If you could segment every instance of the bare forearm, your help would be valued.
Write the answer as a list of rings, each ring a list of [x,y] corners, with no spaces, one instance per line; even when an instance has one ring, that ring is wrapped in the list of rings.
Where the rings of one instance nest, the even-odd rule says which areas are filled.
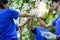
[[[27,24],[30,20],[31,19],[28,19],[24,22],[19,24],[18,26],[19,28]]]
[[[52,24],[46,24],[43,20],[39,18],[40,19],[38,19],[41,26],[45,28],[48,28],[52,26]]]
[[[46,28],[49,28],[53,26],[51,23],[49,24],[48,25],[47,23]]]
[[[26,13],[22,13],[18,15],[20,16],[18,17],[34,17],[34,15],[32,14]]]
[[[33,18],[32,20],[31,18],[30,23],[31,30],[34,30],[33,23],[34,25]]]
[[[43,21],[41,21],[41,26],[45,28],[49,28],[52,27],[52,24],[50,23],[51,24],[47,24]]]

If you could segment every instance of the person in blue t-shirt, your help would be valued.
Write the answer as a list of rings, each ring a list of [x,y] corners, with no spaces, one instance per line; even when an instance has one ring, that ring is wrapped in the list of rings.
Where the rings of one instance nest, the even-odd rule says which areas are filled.
[[[8,1],[9,0],[0,0],[0,40],[18,40],[17,37],[17,27],[19,27],[19,28],[27,23],[23,23],[22,25],[22,23],[17,25],[15,24],[13,19],[17,19],[19,17],[34,17],[36,15],[30,14],[22,14],[20,11],[20,13],[14,10],[9,8]]]
[[[32,18],[30,22],[31,31],[32,31],[32,33],[35,35],[36,38],[35,38],[36,40],[48,40],[44,36],[42,36],[42,32],[49,32],[49,30],[48,29],[44,29],[43,27],[40,27],[40,23],[39,22],[40,20],[38,20],[38,26],[35,26],[33,25],[34,23]],[[41,18],[42,19],[42,18]],[[34,26],[34,27],[33,27]]]
[[[53,9],[59,13],[57,18],[51,23],[46,25],[44,21],[43,21],[39,18],[41,25],[40,26],[47,28],[54,26],[56,27],[55,31],[57,39],[58,40],[60,40],[60,0],[50,0],[52,1],[52,5]]]

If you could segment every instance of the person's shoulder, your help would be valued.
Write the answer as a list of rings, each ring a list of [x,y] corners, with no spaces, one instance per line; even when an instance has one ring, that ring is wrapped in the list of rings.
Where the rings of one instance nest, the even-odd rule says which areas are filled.
[[[40,27],[38,26],[33,26],[36,27]]]
[[[14,13],[19,13],[17,10],[12,8],[8,8],[9,12]]]
[[[13,11],[13,9],[9,8],[4,9],[8,11]]]
[[[9,8],[4,8],[6,9],[2,9],[1,11],[9,11]]]
[[[34,29],[39,29],[41,27],[37,26],[34,26]]]
[[[58,16],[56,17],[60,17],[60,13],[56,15]]]
[[[7,9],[10,11],[16,11],[14,9],[10,8]]]

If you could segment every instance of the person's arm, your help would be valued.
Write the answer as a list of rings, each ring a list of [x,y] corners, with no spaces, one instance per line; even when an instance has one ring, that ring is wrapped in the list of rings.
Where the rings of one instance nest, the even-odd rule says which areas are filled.
[[[34,26],[33,28],[34,24],[33,19],[30,20],[30,25],[32,32],[34,30]]]
[[[52,24],[47,24],[40,18],[38,18],[40,25],[41,26],[45,28],[48,28],[52,26]]]
[[[25,22],[18,24],[18,28],[20,28],[25,25],[30,21],[30,18],[28,18]]]
[[[56,36],[57,40],[58,39],[60,38],[60,35]]]
[[[34,14],[24,13],[19,13],[19,17],[34,17],[35,15]]]

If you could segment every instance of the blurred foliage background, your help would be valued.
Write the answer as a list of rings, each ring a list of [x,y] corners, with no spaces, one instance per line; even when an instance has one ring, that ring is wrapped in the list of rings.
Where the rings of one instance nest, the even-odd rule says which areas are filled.
[[[37,4],[41,1],[39,0],[9,0],[10,9],[11,8],[12,8],[20,12],[29,13],[31,12],[29,11],[33,8],[35,8],[35,4]],[[18,36],[19,40],[34,40],[35,38],[33,34],[31,32],[30,25],[28,24],[18,30]],[[52,10],[51,6],[50,2],[51,4],[51,0],[43,0],[46,4],[48,6],[46,6],[49,10],[48,14],[46,14],[42,17],[45,19],[46,24],[47,24],[53,21],[57,16],[55,11],[53,10]],[[15,20],[15,23],[20,23],[22,20],[22,23],[25,19],[26,21],[26,18],[17,18],[19,19]],[[55,33],[55,27],[53,27],[51,28],[48,29],[53,33]],[[34,26],[37,26],[37,19],[34,19]]]

